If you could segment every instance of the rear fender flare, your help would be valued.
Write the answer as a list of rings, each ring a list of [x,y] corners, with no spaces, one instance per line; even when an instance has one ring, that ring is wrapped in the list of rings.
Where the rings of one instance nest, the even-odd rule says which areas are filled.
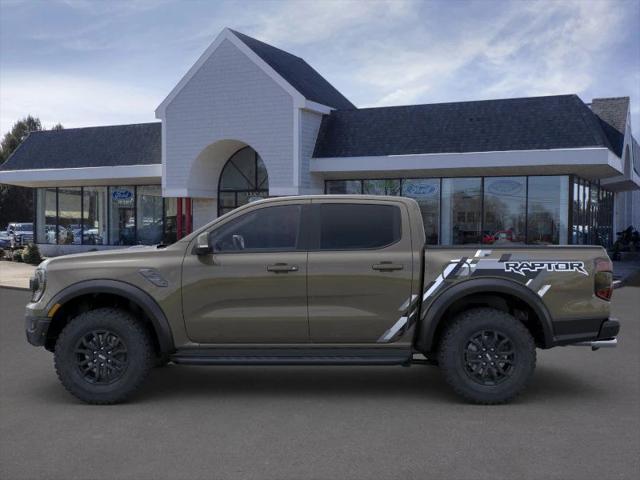
[[[432,351],[435,346],[434,341],[435,333],[440,322],[444,321],[444,313],[454,302],[462,298],[474,294],[491,293],[505,294],[516,297],[528,305],[540,320],[542,326],[544,341],[544,349],[553,346],[553,332],[552,319],[541,298],[534,292],[525,286],[510,280],[499,278],[482,278],[463,281],[450,287],[442,292],[429,307],[420,323],[417,335],[417,344],[423,351]]]
[[[68,302],[80,296],[90,294],[102,294],[106,293],[120,296],[129,300],[138,306],[150,320],[157,336],[161,353],[165,355],[172,353],[175,349],[172,332],[168,321],[163,311],[154,299],[147,293],[134,285],[120,281],[105,279],[97,279],[73,284],[63,289],[50,300],[47,306],[47,312],[56,304],[63,306]]]

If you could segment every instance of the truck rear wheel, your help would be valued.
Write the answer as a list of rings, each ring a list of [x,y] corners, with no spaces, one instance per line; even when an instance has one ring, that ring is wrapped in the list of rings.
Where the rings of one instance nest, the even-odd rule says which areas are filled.
[[[445,331],[439,346],[438,362],[446,380],[455,392],[471,402],[481,404],[498,404],[510,401],[524,390],[531,378],[535,368],[536,358],[535,343],[531,335],[524,325],[508,313],[490,308],[477,308],[461,313]]]
[[[83,401],[92,404],[112,404],[126,400],[139,388],[153,364],[153,352],[148,334],[131,313],[115,308],[100,308],[82,313],[70,321],[60,333],[55,346],[54,361],[57,374],[64,387],[72,394]]]

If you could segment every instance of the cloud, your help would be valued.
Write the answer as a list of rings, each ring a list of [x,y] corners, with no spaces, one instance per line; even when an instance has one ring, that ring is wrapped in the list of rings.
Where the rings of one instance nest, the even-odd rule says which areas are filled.
[[[624,13],[605,2],[516,2],[502,5],[509,8],[496,9],[489,25],[482,20],[466,25],[464,35],[451,28],[446,37],[437,38],[409,21],[404,27],[417,30],[413,42],[407,42],[406,34],[376,46],[374,56],[361,51],[356,69],[356,79],[362,90],[377,92],[369,103],[376,106],[431,101],[444,98],[451,100],[466,99],[469,95],[481,98],[487,98],[581,92],[587,90],[595,81],[598,63],[619,34]]]
[[[98,125],[121,124],[154,121],[154,109],[164,97],[164,92],[154,92],[144,89],[133,88],[130,84],[122,85],[74,75],[52,75],[45,72],[16,72],[3,76],[0,89],[0,132],[8,131],[16,120],[30,114],[40,118],[44,126],[48,128],[60,122],[67,128]]]
[[[276,8],[259,9],[262,11],[252,16],[254,25],[249,25],[252,34],[265,41],[276,44],[308,44],[334,39],[336,35],[343,35],[348,31],[355,28],[364,26],[370,29],[375,29],[376,25],[402,18],[410,13],[411,0],[335,0],[311,1],[290,0],[285,2],[278,2]]]

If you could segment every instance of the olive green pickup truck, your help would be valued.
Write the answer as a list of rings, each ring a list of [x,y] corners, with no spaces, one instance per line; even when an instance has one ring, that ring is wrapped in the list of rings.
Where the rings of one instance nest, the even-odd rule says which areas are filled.
[[[142,247],[65,256],[43,261],[32,280],[33,298],[26,308],[26,332],[29,343],[54,352],[55,369],[64,387],[75,396],[89,403],[106,404],[122,401],[135,392],[153,366],[168,363],[198,365],[438,365],[452,388],[468,401],[485,404],[507,402],[523,390],[533,374],[537,350],[564,345],[586,345],[596,349],[615,345],[620,323],[609,317],[613,266],[602,247],[470,246],[448,247],[426,246],[421,212],[416,201],[400,197],[324,195],[267,199],[237,208],[170,246]]]

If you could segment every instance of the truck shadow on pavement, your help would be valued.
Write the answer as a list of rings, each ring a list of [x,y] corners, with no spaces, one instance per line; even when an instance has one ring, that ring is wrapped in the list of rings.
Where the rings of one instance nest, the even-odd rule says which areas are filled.
[[[352,398],[360,400],[364,397],[389,399],[393,397],[419,399],[436,403],[463,403],[444,381],[436,367],[415,366],[408,369],[400,367],[377,368],[363,367],[192,367],[171,365],[164,368],[154,370],[134,401],[154,402],[177,397],[184,401],[191,397],[207,397],[213,399],[222,396],[260,396],[271,399],[280,397],[305,398]],[[540,366],[528,389],[515,403],[527,403],[540,400],[571,401],[587,398],[594,399],[609,395],[604,386],[599,386],[586,376],[577,377],[563,369]]]
[[[370,398],[385,400],[393,398],[419,400],[429,403],[465,404],[444,381],[437,368],[428,366],[400,367],[254,367],[199,367],[170,365],[162,368],[154,369],[141,389],[128,403],[132,404],[172,402],[178,399],[182,402],[201,401],[204,397],[213,401],[217,398],[247,397],[268,400],[291,398],[318,399],[339,398],[343,400]],[[519,404],[553,401],[557,403],[574,402],[578,399],[600,400],[610,395],[605,386],[596,384],[587,376],[577,376],[560,367],[539,366],[528,389],[512,403]],[[50,402],[65,404],[81,402],[70,396],[58,382],[39,383],[36,394]]]

